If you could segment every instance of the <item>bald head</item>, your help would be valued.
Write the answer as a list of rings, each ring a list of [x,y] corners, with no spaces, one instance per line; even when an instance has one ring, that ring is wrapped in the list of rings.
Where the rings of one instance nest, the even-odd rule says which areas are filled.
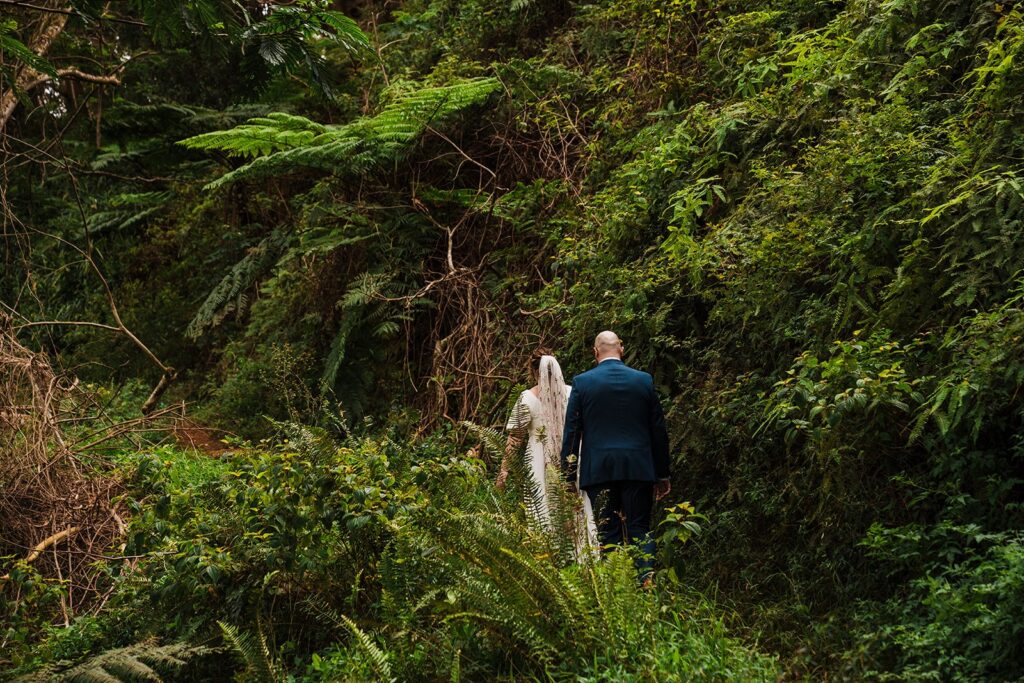
[[[594,354],[598,362],[608,358],[617,358],[621,359],[623,348],[622,343],[618,336],[612,331],[603,331],[596,336],[594,343]]]

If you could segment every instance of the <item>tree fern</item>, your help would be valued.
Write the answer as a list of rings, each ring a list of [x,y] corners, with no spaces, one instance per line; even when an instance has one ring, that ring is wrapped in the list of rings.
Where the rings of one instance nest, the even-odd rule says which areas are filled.
[[[302,117],[279,114],[273,114],[231,129],[192,137],[180,142],[191,149],[214,150],[255,158],[247,164],[226,174],[209,184],[212,189],[237,180],[270,176],[294,171],[302,167],[318,169],[340,175],[361,173],[385,161],[395,159],[409,149],[430,126],[440,123],[472,106],[483,102],[499,89],[500,83],[494,78],[465,79],[448,86],[430,87],[399,94],[375,116],[361,118],[345,125],[323,126]]]
[[[365,392],[369,390],[374,374],[357,362],[349,363],[349,341],[355,338],[363,351],[368,344],[373,349],[377,349],[400,332],[402,323],[409,319],[410,312],[382,299],[382,295],[391,282],[390,275],[378,273],[365,273],[354,281],[338,305],[341,309],[342,317],[325,362],[321,380],[325,388],[337,390],[340,403],[352,415],[361,415],[365,406]],[[339,387],[340,379],[344,379],[344,386]]]
[[[128,193],[113,196],[107,200],[108,208],[89,214],[86,221],[91,237],[95,237],[102,232],[129,230],[145,224],[147,220],[162,210],[170,197],[170,192],[146,192],[144,193]]]
[[[198,310],[186,330],[186,334],[194,339],[199,337],[212,327],[216,327],[230,314],[243,311],[248,303],[244,293],[251,288],[258,278],[276,263],[283,247],[285,238],[280,232],[275,231],[247,253],[212,290]]]
[[[253,158],[284,150],[313,144],[315,139],[328,131],[327,127],[300,116],[278,112],[269,114],[265,117],[252,118],[247,123],[228,130],[211,132],[190,138],[183,143],[194,149],[218,149],[232,155]]]

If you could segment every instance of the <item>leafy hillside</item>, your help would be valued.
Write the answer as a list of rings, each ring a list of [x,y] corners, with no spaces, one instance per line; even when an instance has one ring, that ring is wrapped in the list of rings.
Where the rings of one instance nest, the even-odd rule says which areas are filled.
[[[1024,193],[1024,16],[1014,3],[895,0],[700,0],[301,2],[275,8],[209,1],[132,4],[117,16],[90,2],[42,3],[72,13],[47,55],[39,55],[40,12],[20,6],[0,28],[4,86],[22,97],[3,130],[4,267],[0,275],[0,333],[41,352],[83,383],[68,401],[134,417],[153,385],[156,412],[187,400],[190,420],[232,432],[231,452],[212,460],[163,444],[159,424],[117,434],[86,454],[90,480],[118,481],[126,529],[106,528],[120,561],[99,562],[84,593],[61,587],[60,566],[14,562],[65,522],[39,506],[36,531],[0,540],[3,572],[0,639],[18,672],[75,664],[100,653],[137,662],[134,643],[155,642],[214,671],[232,656],[201,648],[233,645],[251,679],[550,680],[749,680],[765,678],[1012,681],[1024,673],[1024,497],[1022,426],[1024,246],[1020,233]],[[527,380],[525,361],[537,345],[552,347],[569,374],[587,369],[592,335],[610,327],[625,340],[628,363],[652,372],[668,411],[675,469],[670,507],[689,500],[708,519],[685,545],[691,508],[662,511],[659,590],[637,592],[621,557],[591,571],[574,568],[524,516],[516,493],[493,494],[497,427]],[[106,69],[116,81],[75,80],[69,68]],[[31,91],[18,77],[29,68],[54,82]],[[9,491],[25,479],[13,464],[0,478]],[[15,515],[26,499],[9,496],[0,515]],[[74,535],[66,552],[93,552]],[[4,383],[23,381],[6,363]]]

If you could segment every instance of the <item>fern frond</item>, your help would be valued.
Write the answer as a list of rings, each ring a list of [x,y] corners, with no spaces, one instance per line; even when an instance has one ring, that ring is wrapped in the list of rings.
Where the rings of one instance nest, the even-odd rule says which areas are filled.
[[[480,440],[485,450],[499,457],[503,454],[505,445],[505,435],[502,431],[489,427],[478,425],[470,421],[461,421],[461,426],[465,428],[475,437]]]
[[[89,164],[91,169],[98,170],[106,170],[119,165],[137,163],[141,161],[147,152],[147,150],[139,149],[123,150],[116,146],[110,146],[102,152],[96,155]]]
[[[461,650],[456,649],[453,654],[450,679],[450,683],[460,683],[461,677]]]
[[[205,188],[212,190],[242,179],[253,180],[293,172],[303,168],[334,172],[340,175],[347,173],[360,173],[371,168],[378,159],[364,150],[362,140],[338,132],[330,136],[330,141],[319,144],[323,137],[313,139],[310,146],[300,147],[257,158],[209,183]]]
[[[342,126],[322,126],[304,118],[283,114],[270,114],[229,130],[208,133],[182,140],[180,144],[193,149],[218,150],[237,155],[254,157],[251,162],[225,174],[208,185],[210,190],[241,179],[251,179],[291,172],[301,168],[317,169],[340,175],[363,172],[386,161],[399,158],[430,126],[438,124],[473,105],[482,103],[501,87],[496,78],[465,79],[451,85],[426,88],[398,95],[375,116],[361,118]]]
[[[400,147],[408,146],[431,125],[445,120],[469,107],[484,101],[500,88],[500,84],[496,78],[465,79],[452,85],[426,88],[404,94],[388,105],[376,116],[359,120],[349,125],[365,139],[389,142]]]
[[[11,19],[0,22],[0,57],[4,57],[3,62],[20,61],[28,67],[55,78],[57,74],[55,67],[49,61],[37,54],[26,45],[11,34],[17,27],[17,23]]]
[[[390,282],[391,278],[388,274],[367,272],[358,277],[349,288],[342,300],[342,305],[346,308],[352,308],[369,304],[379,295]]]
[[[110,683],[159,682],[164,680],[164,676],[182,671],[193,659],[211,654],[216,650],[203,646],[197,646],[186,643],[176,643],[160,646],[151,641],[145,641],[133,645],[104,652],[82,663],[68,667],[52,666],[30,675],[16,679],[22,683],[33,683],[45,681],[49,683]]]
[[[541,523],[545,492],[541,483],[536,481],[532,475],[527,448],[526,433],[519,433],[521,441],[519,448],[505,460],[509,470],[508,487],[512,492],[515,499],[521,502],[527,513],[526,520],[533,530],[545,538],[544,532],[549,530]],[[506,436],[504,432],[463,420],[462,425],[480,440],[485,450],[490,452],[500,458],[504,456],[506,444]],[[528,408],[518,400],[513,409],[516,423],[523,424],[529,416]]]
[[[542,531],[522,517],[502,511],[492,513],[478,512],[457,515],[443,514],[433,525],[430,545],[436,549],[427,560],[441,565],[437,575],[447,577],[445,591],[456,600],[434,602],[434,609],[446,611],[445,621],[465,621],[486,632],[491,641],[501,643],[502,651],[518,656],[520,664],[543,672],[554,663],[576,658],[588,662],[596,652],[635,652],[652,631],[653,622],[659,618],[657,604],[651,595],[637,588],[632,560],[627,552],[613,553],[607,562],[565,565],[546,529]],[[550,500],[555,519],[561,502],[557,497]]]
[[[272,656],[261,625],[257,625],[257,636],[255,640],[250,634],[241,632],[235,627],[227,623],[218,621],[225,639],[241,657],[250,675],[259,683],[277,683],[285,678]]]
[[[186,335],[194,339],[198,338],[208,330],[219,325],[229,314],[244,311],[247,301],[243,294],[276,263],[285,243],[285,237],[282,233],[275,231],[247,253],[224,277],[214,288],[197,311],[186,330]]]
[[[380,681],[395,681],[386,653],[356,624],[348,616],[340,615],[342,620],[352,633],[355,638],[360,650],[367,656]]]
[[[368,336],[380,342],[391,338],[401,330],[400,322],[408,319],[409,313],[392,303],[382,299],[381,294],[392,282],[391,275],[382,273],[365,273],[352,283],[339,304],[342,310],[342,319],[331,345],[331,349],[325,362],[321,380],[324,387],[331,389],[336,388],[343,366],[346,371],[346,389],[340,397],[345,408],[356,408],[352,413],[361,413],[360,406],[351,404],[361,404],[363,399],[350,390],[359,383],[351,381],[355,375],[357,379],[362,369],[357,365],[347,364],[349,339],[365,340]]]
[[[97,211],[89,215],[86,222],[90,234],[94,237],[103,232],[129,230],[144,224],[152,216],[158,213],[170,198],[170,192],[148,192],[146,193],[131,193],[112,196],[108,201],[111,209],[103,211]]]
[[[205,150],[216,149],[232,155],[253,158],[288,149],[312,145],[317,137],[326,133],[328,128],[301,116],[278,112],[262,117],[250,119],[247,123],[228,130],[211,132],[189,138],[180,143],[191,149]]]

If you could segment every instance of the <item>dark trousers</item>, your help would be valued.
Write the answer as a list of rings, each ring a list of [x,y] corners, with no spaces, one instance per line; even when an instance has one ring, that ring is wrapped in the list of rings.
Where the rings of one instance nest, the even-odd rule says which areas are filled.
[[[605,483],[591,487],[587,487],[586,491],[592,503],[596,503],[598,495],[603,491],[607,493],[605,504],[600,512],[597,522],[603,549],[609,546],[630,544],[638,546],[642,554],[636,565],[642,580],[653,570],[654,542],[650,535],[653,501],[653,482],[618,481]]]

